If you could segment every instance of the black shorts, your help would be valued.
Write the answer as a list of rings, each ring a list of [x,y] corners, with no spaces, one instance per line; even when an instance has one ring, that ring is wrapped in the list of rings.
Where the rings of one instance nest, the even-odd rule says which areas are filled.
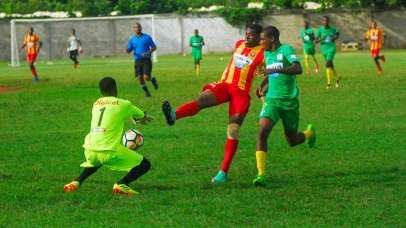
[[[152,62],[150,58],[146,58],[148,59],[141,59],[135,60],[135,64],[134,65],[136,77],[140,75],[146,75],[151,76],[152,68]]]
[[[78,56],[79,54],[77,48],[76,50],[72,50],[70,51],[70,55],[74,55]]]

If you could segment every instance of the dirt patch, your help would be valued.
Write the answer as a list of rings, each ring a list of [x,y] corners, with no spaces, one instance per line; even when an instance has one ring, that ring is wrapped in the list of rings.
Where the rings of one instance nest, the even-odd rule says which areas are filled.
[[[12,92],[20,91],[21,89],[15,85],[8,85],[4,86],[0,85],[0,94],[6,94]]]

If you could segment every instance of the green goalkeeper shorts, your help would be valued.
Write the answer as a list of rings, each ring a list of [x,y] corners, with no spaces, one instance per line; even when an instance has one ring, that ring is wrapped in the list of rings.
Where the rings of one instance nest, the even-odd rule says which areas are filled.
[[[102,165],[112,170],[123,171],[129,172],[133,168],[139,165],[143,159],[143,156],[139,154],[134,151],[127,148],[120,144],[116,151],[94,151],[86,149],[85,148],[84,153],[87,161],[83,163],[79,166],[86,168],[97,167]]]

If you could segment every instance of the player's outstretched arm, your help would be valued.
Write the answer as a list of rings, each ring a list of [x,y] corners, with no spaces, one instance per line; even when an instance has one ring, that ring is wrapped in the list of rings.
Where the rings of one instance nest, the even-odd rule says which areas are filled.
[[[130,117],[132,121],[134,124],[141,123],[142,125],[146,125],[148,121],[149,122],[150,122],[154,119],[153,116],[151,116],[147,114],[146,115],[146,111],[144,111],[145,115],[145,117],[140,119],[137,119],[133,117]]]

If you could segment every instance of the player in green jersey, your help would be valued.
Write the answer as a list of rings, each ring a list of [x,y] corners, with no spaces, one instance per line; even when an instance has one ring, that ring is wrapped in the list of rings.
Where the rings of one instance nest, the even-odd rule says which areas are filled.
[[[333,26],[330,26],[330,18],[327,16],[323,16],[323,25],[317,31],[315,37],[316,37],[315,42],[321,44],[322,53],[326,61],[327,84],[327,89],[331,89],[331,74],[333,74],[336,79],[336,88],[338,88],[341,79],[338,75],[336,71],[333,63],[334,57],[336,53],[336,45],[335,41],[339,38],[339,32],[337,28]]]
[[[319,67],[317,59],[315,57],[315,52],[316,54],[314,40],[315,38],[313,29],[309,27],[309,25],[308,21],[304,21],[304,29],[302,29],[300,33],[303,43],[303,49],[305,57],[306,73],[310,75],[310,68],[309,57],[311,56],[316,65],[315,71],[316,73],[319,71]]]
[[[194,60],[194,64],[197,77],[200,73],[200,61],[202,58],[202,46],[205,45],[203,37],[199,35],[199,33],[198,29],[195,29],[194,31],[194,35],[190,37],[189,44],[190,47],[192,47],[192,55]]]
[[[134,123],[138,122],[144,124],[151,121],[153,117],[147,114],[138,108],[132,105],[130,101],[117,98],[117,90],[116,81],[110,77],[105,77],[99,83],[99,87],[103,97],[99,98],[93,105],[90,133],[86,136],[84,146],[83,144],[86,161],[80,165],[84,168],[80,175],[72,182],[64,186],[64,190],[68,192],[77,190],[86,179],[94,173],[102,166],[104,166],[112,170],[129,172],[123,178],[115,183],[113,187],[113,192],[130,195],[139,193],[127,186],[149,171],[151,165],[149,161],[141,155],[129,149],[121,144],[125,119],[130,117]]]
[[[266,157],[268,149],[267,140],[275,124],[281,119],[283,125],[285,138],[290,146],[292,147],[307,141],[307,146],[311,149],[314,145],[316,140],[314,124],[309,124],[306,131],[302,132],[298,132],[299,120],[299,90],[297,86],[296,74],[302,74],[302,68],[298,57],[294,49],[289,45],[281,44],[279,38],[279,30],[273,26],[268,26],[262,30],[260,37],[260,41],[265,51],[264,56],[266,60],[266,69],[259,70],[258,74],[265,76],[260,84],[255,91],[256,96],[260,97],[266,94],[261,111],[259,115],[259,127],[256,148],[256,157],[258,172],[258,176],[253,181],[253,185],[265,187],[267,183],[265,175],[266,165]]]

